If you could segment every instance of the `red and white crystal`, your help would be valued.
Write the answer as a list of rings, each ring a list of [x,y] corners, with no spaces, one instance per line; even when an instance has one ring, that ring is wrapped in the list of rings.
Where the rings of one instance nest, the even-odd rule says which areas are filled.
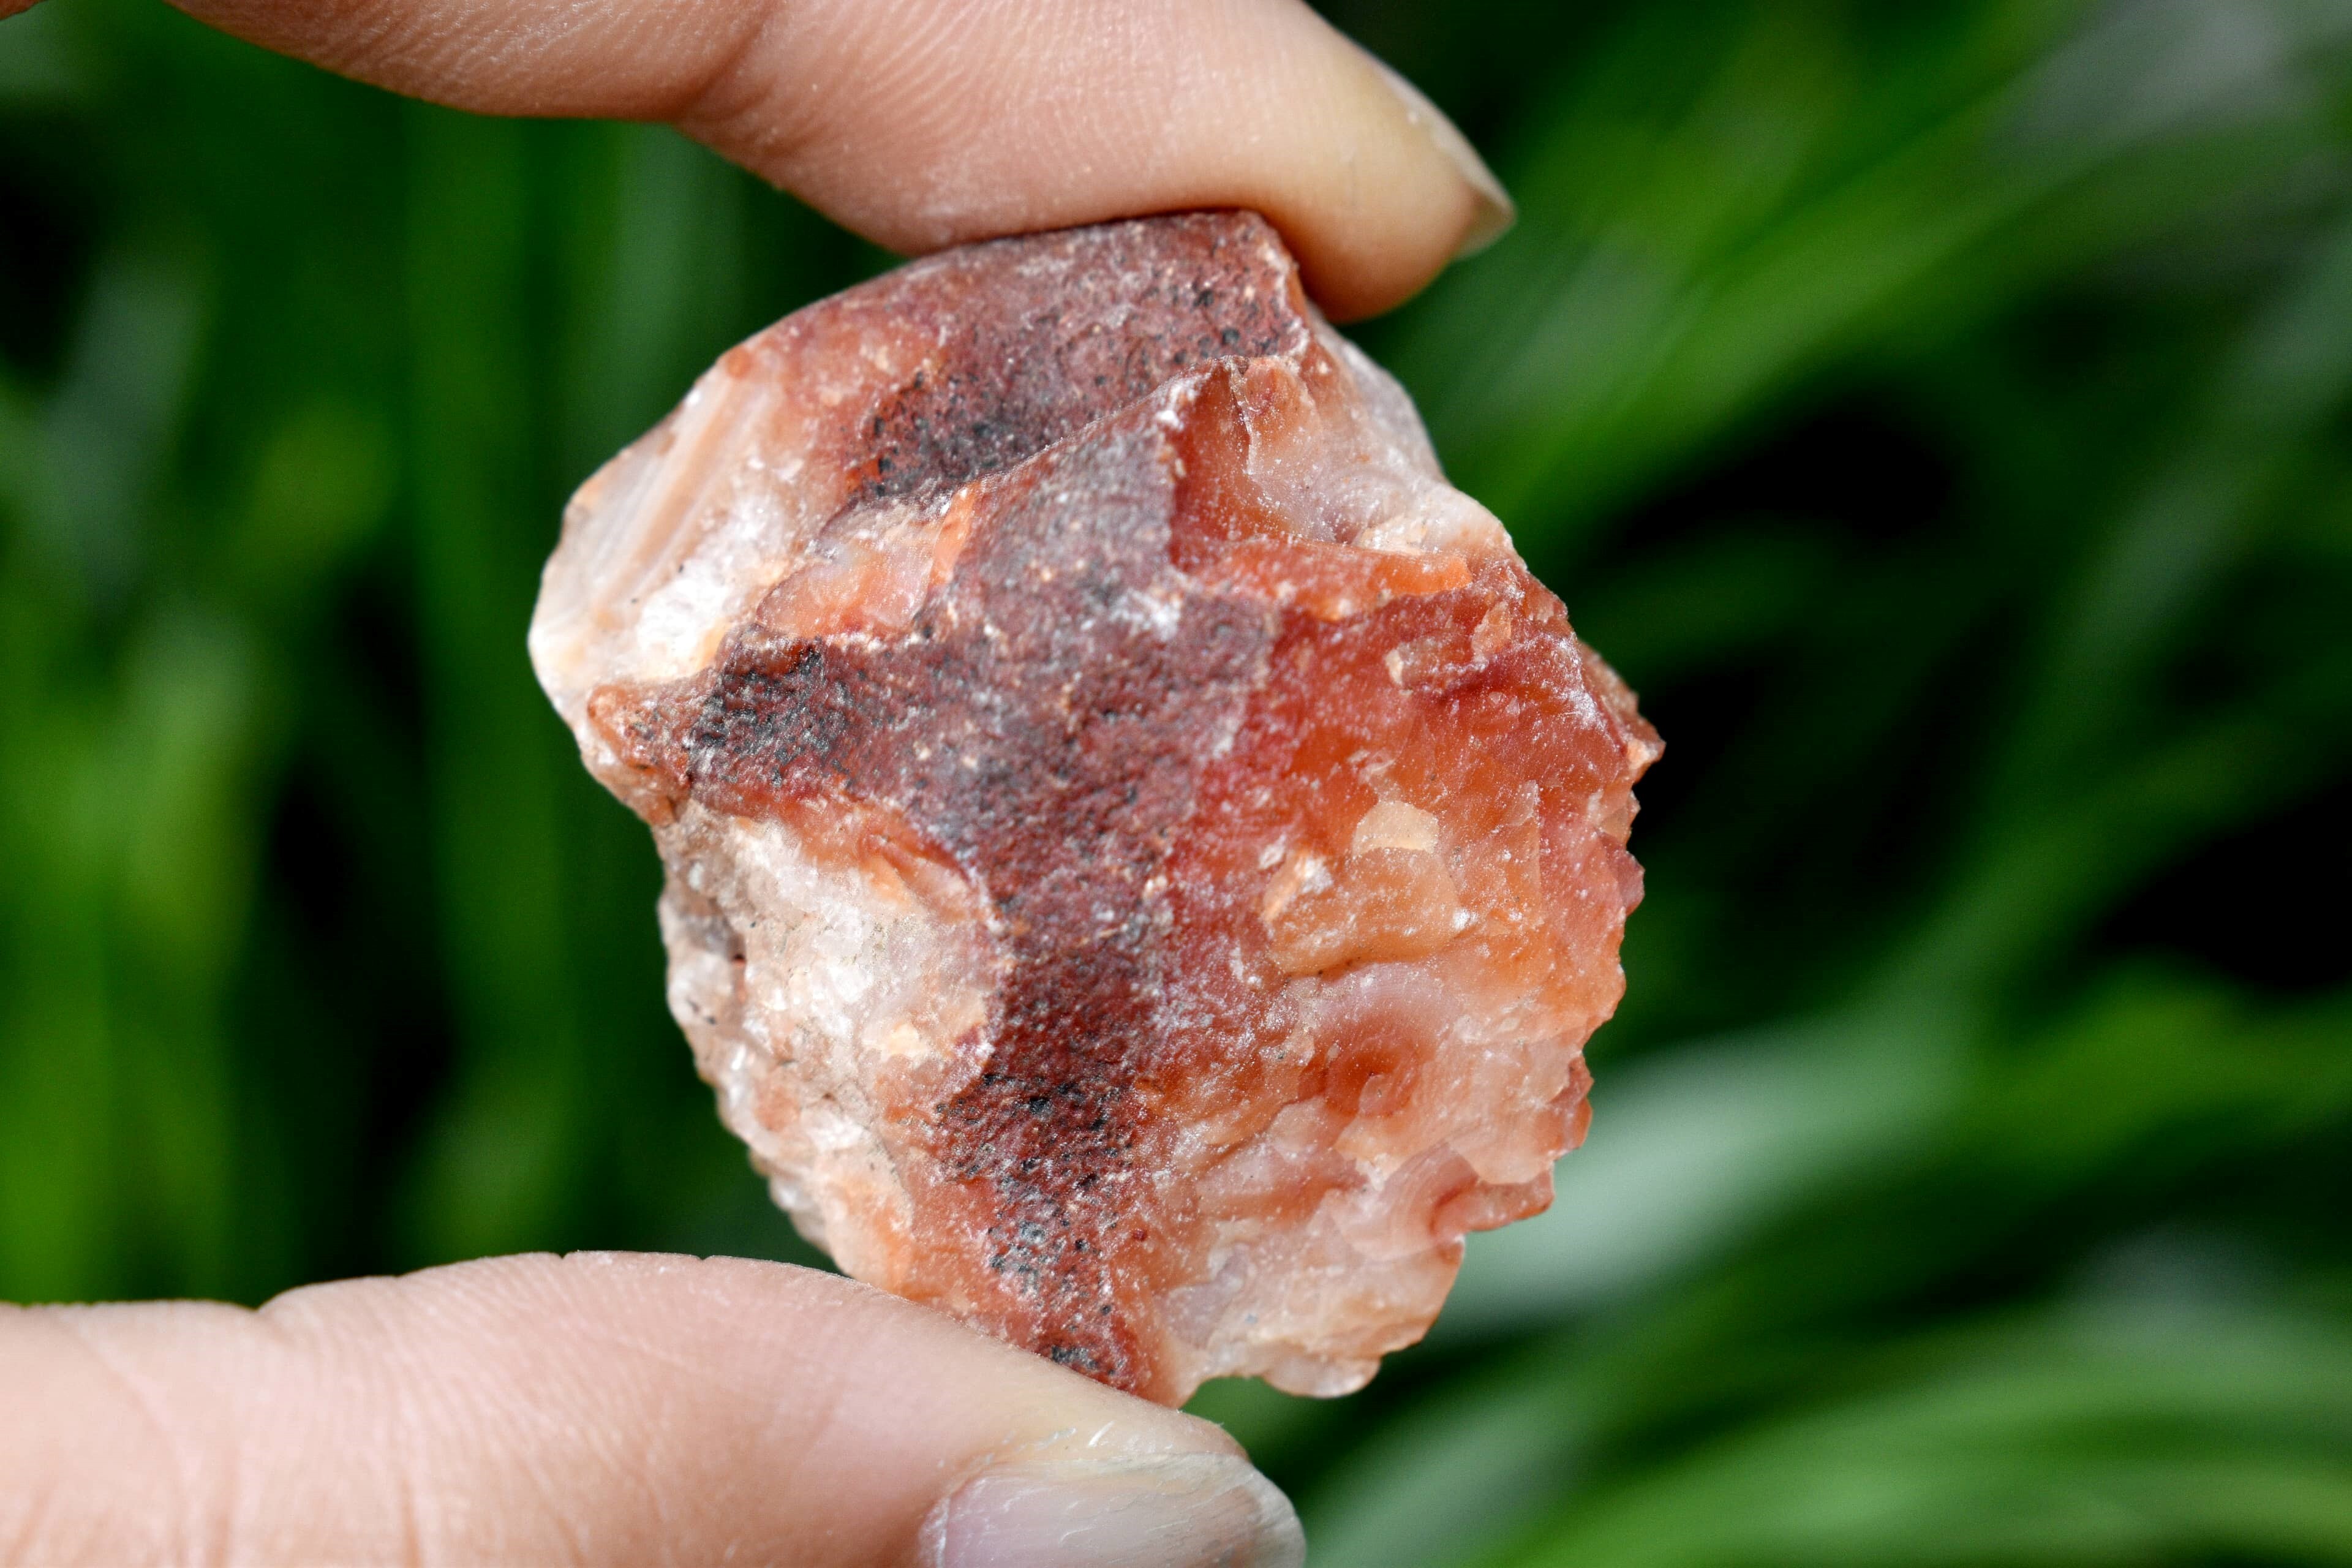
[[[1117,1385],[1174,1403],[1207,1377],[1256,1373],[1295,1393],[1342,1394],[1427,1329],[1455,1275],[1463,1234],[1538,1212],[1586,1120],[1581,1044],[1620,997],[1619,937],[1641,882],[1623,844],[1655,737],[1486,510],[1446,484],[1403,392],[1315,314],[1275,233],[1254,215],[1203,213],[978,245],[915,263],[797,313],[729,353],[667,420],[591,479],[570,507],[530,633],[537,670],[595,774],[651,825],[669,873],[660,909],[674,1013],[780,1205],[847,1270]]]

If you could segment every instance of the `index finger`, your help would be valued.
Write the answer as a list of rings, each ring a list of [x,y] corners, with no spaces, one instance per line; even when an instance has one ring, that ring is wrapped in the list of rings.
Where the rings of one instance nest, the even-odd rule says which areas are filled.
[[[1509,201],[1457,131],[1414,89],[1293,0],[173,0],[190,14],[243,37],[392,89],[486,113],[666,120],[885,247],[914,253],[983,237],[1186,208],[1240,206],[1260,210],[1284,233],[1318,303],[1341,320],[1383,310],[1415,291],[1452,258],[1508,225]]]

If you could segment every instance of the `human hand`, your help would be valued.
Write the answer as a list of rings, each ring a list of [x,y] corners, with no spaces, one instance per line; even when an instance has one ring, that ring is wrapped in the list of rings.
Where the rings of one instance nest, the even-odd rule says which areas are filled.
[[[875,1289],[814,1270],[761,1262],[633,1255],[522,1256],[296,1290],[255,1311],[203,1301],[0,1310],[0,1559],[23,1563],[763,1563],[827,1568],[919,1563],[925,1568],[1297,1568],[1302,1548],[1290,1508],[1215,1426],[1110,1390]]]
[[[0,1556],[19,1561],[746,1561],[960,1568],[1297,1563],[1301,1547],[1290,1509],[1214,1427],[1119,1394],[858,1285],[774,1264],[632,1257],[530,1257],[298,1290],[255,1313],[204,1302],[0,1311]],[[1261,210],[1281,228],[1319,303],[1343,320],[1390,307],[1509,219],[1508,202],[1455,132],[1416,94],[1291,0],[177,0],[189,13],[247,38],[394,89],[485,112],[666,120],[879,242],[903,250],[1159,211],[1234,205]]]
[[[1234,206],[1257,209],[1280,229],[1319,306],[1339,321],[1381,312],[1414,293],[1451,259],[1507,228],[1513,212],[1502,189],[1454,126],[1411,86],[1324,23],[1300,0],[172,0],[192,16],[257,43],[402,93],[485,113],[666,121],[881,245],[911,254],[981,238],[1163,212]],[[0,0],[0,18],[28,8],[36,0]]]

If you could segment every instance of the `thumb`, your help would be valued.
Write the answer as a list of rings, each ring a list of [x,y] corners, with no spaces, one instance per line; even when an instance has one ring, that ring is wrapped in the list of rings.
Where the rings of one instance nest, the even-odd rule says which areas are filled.
[[[1236,206],[1258,209],[1283,232],[1318,302],[1341,319],[1384,310],[1418,289],[1456,252],[1492,237],[1509,222],[1510,202],[1459,132],[1423,97],[1342,37],[1301,0],[174,0],[183,9],[229,32],[374,84],[483,112],[664,119],[886,247],[921,252],[968,240],[1187,208]]]
[[[635,1255],[524,1256],[296,1290],[255,1311],[207,1303],[0,1310],[0,1560],[15,1562],[748,1562],[966,1568],[1297,1567],[1304,1548],[1290,1508],[1216,1427],[1114,1392],[859,1284],[782,1264]]]

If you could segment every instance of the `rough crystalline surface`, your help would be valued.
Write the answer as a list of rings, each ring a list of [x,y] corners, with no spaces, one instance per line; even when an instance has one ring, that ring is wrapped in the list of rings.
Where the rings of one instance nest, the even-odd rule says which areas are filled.
[[[1401,389],[1315,315],[1273,230],[1249,214],[1168,217],[976,246],[919,262],[799,312],[728,353],[666,422],[591,479],[572,505],[530,634],[536,668],[595,774],[651,825],[669,873],[660,907],[674,1014],[780,1204],[850,1272],[1118,1385],[1172,1403],[1207,1377],[1254,1373],[1297,1393],[1347,1392],[1432,1321],[1457,1269],[1463,1234],[1538,1212],[1586,1118],[1581,1044],[1620,997],[1619,932],[1641,884],[1623,845],[1654,736],[1487,512],[1446,484]]]

